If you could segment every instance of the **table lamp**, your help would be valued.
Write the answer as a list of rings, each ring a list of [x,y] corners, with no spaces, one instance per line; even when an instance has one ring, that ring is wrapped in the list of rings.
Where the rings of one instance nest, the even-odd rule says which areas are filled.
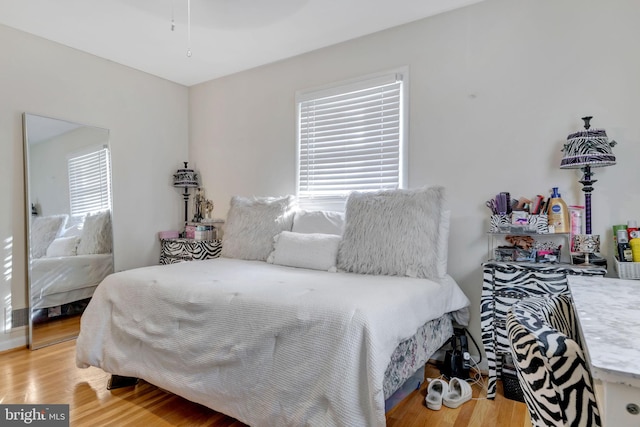
[[[598,181],[592,178],[594,174],[591,170],[592,167],[604,167],[616,164],[616,159],[610,148],[616,145],[616,141],[609,142],[605,129],[591,129],[590,123],[592,116],[582,117],[585,129],[569,135],[563,149],[564,155],[561,161],[560,169],[581,169],[583,176],[579,182],[583,185],[582,190],[585,194],[585,234],[573,235],[573,246],[579,252],[583,253],[585,258],[585,264],[590,264],[589,255],[599,252],[600,236],[592,234],[591,196],[593,189],[593,184]]]
[[[198,180],[199,178],[197,173],[192,169],[188,169],[188,162],[184,162],[184,168],[178,169],[176,173],[173,176],[173,187],[184,188],[183,196],[185,205],[184,210],[184,221],[186,225],[188,218],[188,208],[189,192],[189,188],[197,188],[199,185]]]

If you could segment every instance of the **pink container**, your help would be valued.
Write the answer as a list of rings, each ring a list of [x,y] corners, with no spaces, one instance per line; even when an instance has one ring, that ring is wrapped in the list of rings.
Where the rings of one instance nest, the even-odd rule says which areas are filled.
[[[179,236],[179,232],[177,231],[162,231],[158,233],[159,239],[171,239],[178,238]]]

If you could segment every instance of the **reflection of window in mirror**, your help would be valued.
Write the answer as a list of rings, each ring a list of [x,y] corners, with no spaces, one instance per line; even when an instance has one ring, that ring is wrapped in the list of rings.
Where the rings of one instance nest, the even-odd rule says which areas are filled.
[[[111,206],[110,190],[110,168],[108,151],[108,147],[101,147],[68,156],[68,172],[70,199],[70,215],[83,215],[104,210],[110,210]]]

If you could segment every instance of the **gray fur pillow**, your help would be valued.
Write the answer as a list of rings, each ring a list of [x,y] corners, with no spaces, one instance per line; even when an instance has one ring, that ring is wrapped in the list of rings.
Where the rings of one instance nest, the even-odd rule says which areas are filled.
[[[107,210],[91,214],[86,216],[77,249],[77,255],[98,254],[112,253],[112,239],[111,212]]]
[[[338,268],[350,272],[368,274],[416,277],[434,279],[438,278],[438,244],[441,213],[444,202],[444,187],[435,186],[414,190],[396,190],[371,193],[352,193],[347,200],[345,216],[345,227],[338,254]]]
[[[61,214],[42,217],[37,217],[32,220],[30,227],[31,236],[30,241],[30,250],[32,259],[44,257],[48,247],[60,233],[64,227],[68,218],[67,214]]]
[[[230,207],[226,221],[221,256],[231,258],[250,260],[260,260],[265,261],[273,249],[273,237],[283,231],[291,231],[295,209],[295,196],[288,196],[277,198],[247,198],[235,196],[231,200]]]

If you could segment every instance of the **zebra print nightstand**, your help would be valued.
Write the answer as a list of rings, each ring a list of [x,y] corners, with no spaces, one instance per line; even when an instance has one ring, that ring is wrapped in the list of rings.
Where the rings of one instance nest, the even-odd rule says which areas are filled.
[[[210,241],[179,238],[177,239],[161,239],[161,245],[160,264],[170,264],[184,261],[201,260],[219,257],[222,247],[222,240],[214,240]]]
[[[502,361],[502,355],[510,352],[509,343],[506,328],[506,314],[511,305],[517,301],[529,296],[535,296],[551,294],[568,294],[567,275],[594,276],[602,276],[606,275],[606,269],[599,267],[582,267],[577,265],[563,264],[544,264],[522,263],[488,262],[483,264],[483,284],[481,300],[481,320],[482,338],[488,365],[488,385],[487,398],[491,399],[495,398],[496,390],[496,379],[501,375]]]

